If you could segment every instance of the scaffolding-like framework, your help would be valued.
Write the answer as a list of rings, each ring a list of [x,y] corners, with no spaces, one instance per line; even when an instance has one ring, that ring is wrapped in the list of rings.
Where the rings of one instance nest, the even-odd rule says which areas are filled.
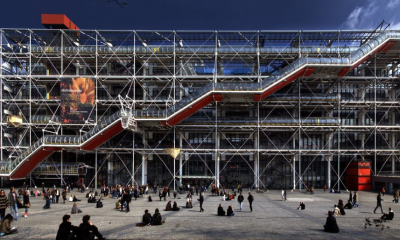
[[[339,189],[345,187],[345,172],[351,162],[370,161],[373,175],[398,175],[400,127],[397,121],[400,115],[399,76],[400,32],[386,30],[382,31],[116,31],[80,30],[0,29],[1,85],[1,172],[4,176],[16,166],[23,163],[38,146],[56,152],[45,161],[54,162],[81,162],[96,167],[86,185],[111,184],[149,184],[174,185],[176,180],[179,184],[214,184],[229,187],[235,182],[256,188],[303,188],[310,185]],[[96,84],[95,103],[88,120],[83,124],[65,124],[60,122],[60,83],[62,78],[93,78]],[[125,120],[132,131],[123,131],[93,150],[83,149],[82,144],[115,120],[128,115],[120,114],[121,110],[129,115]],[[166,149],[180,149],[179,155],[172,157]]]

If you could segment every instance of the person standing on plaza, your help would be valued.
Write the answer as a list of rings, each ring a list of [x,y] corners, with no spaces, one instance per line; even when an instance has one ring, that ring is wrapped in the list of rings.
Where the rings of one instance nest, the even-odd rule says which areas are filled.
[[[30,208],[30,206],[29,191],[27,190],[25,190],[25,192],[23,196],[23,202],[25,209],[24,217],[27,218],[28,216],[28,208]]]
[[[54,188],[53,187],[53,191],[52,189],[50,193],[51,195],[51,203],[55,203],[56,201],[56,192]]]
[[[244,199],[243,195],[240,193],[239,192],[238,201],[240,209],[241,211],[242,209],[242,207]]]
[[[379,191],[379,194],[377,196],[377,205],[375,209],[374,208],[374,213],[376,213],[376,211],[378,208],[379,206],[383,215],[383,211],[381,203],[382,199],[381,197],[381,193]]]
[[[382,196],[386,195],[385,194],[385,187],[383,187],[382,190]]]
[[[248,199],[251,212],[252,212],[253,208],[252,207],[252,203],[254,200],[254,198],[252,194],[250,193],[252,192],[249,192]]]
[[[127,187],[124,191],[123,195],[121,199],[121,205],[123,206],[124,203],[126,203],[126,213],[130,212],[129,204],[131,201],[131,197],[129,193],[129,189]],[[122,213],[123,209],[121,206],[121,211]]]
[[[282,201],[286,200],[285,199],[285,195],[284,197],[285,192],[284,194],[284,189],[282,189],[281,194]]]
[[[8,196],[8,200],[10,205],[11,215],[12,215],[14,220],[17,221],[18,221],[18,204],[17,206],[19,199],[18,201],[18,197],[14,189],[14,187],[11,187],[10,190],[10,192]]]
[[[60,192],[58,188],[56,190],[56,202],[58,205],[60,194]]]
[[[9,206],[9,203],[4,191],[5,190],[1,190],[0,193],[0,210],[1,220],[3,220],[5,216],[5,212],[6,208],[10,207]]]
[[[358,207],[359,206],[358,203],[358,193],[356,192],[354,192],[353,197],[353,207]]]
[[[204,193],[205,192],[201,192],[200,194],[200,198],[198,199],[200,203],[200,212],[204,212],[204,210],[202,206],[204,201],[204,195],[203,197]]]
[[[67,197],[67,193],[66,189],[63,189],[62,193],[63,203],[64,205]]]
[[[327,184],[324,184],[323,189],[324,189],[324,193],[325,193],[327,188],[326,185]]]
[[[349,194],[349,199],[348,199],[351,203],[353,200],[353,195],[351,190]]]

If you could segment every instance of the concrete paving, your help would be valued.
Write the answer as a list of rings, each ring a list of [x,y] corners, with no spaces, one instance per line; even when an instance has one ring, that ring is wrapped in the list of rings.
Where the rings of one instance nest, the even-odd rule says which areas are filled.
[[[348,198],[348,193],[337,194],[327,193],[317,190],[313,196],[297,190],[293,192],[288,191],[288,200],[283,202],[280,195],[281,191],[274,190],[264,193],[256,193],[252,191],[255,199],[253,203],[253,212],[250,213],[246,192],[242,211],[240,211],[237,201],[222,201],[222,197],[214,197],[206,193],[204,205],[205,212],[199,212],[199,203],[196,196],[193,197],[194,209],[181,208],[179,212],[169,212],[163,211],[167,202],[159,200],[158,196],[152,194],[153,202],[148,202],[146,197],[136,200],[132,200],[130,213],[122,213],[114,209],[116,200],[111,198],[103,198],[104,207],[100,209],[95,208],[95,204],[88,204],[85,195],[72,190],[82,202],[78,202],[78,206],[84,213],[71,216],[72,225],[79,225],[84,214],[91,214],[91,220],[107,239],[245,239],[370,239],[400,239],[399,223],[400,205],[392,203],[392,195],[383,196],[383,206],[385,213],[391,205],[395,214],[395,220],[384,224],[388,227],[383,230],[379,227],[372,226],[364,227],[366,217],[372,219],[381,217],[380,209],[376,214],[372,213],[376,205],[376,192],[359,192],[360,207],[346,211],[346,215],[336,217],[341,232],[337,234],[323,232],[323,227],[325,223],[328,211],[341,199],[346,203]],[[55,239],[56,234],[63,215],[69,213],[72,206],[71,202],[52,204],[50,210],[43,210],[44,202],[43,197],[31,198],[31,205],[28,218],[22,218],[12,225],[19,227],[17,235],[4,236],[3,239]],[[163,217],[167,217],[166,223],[161,226],[136,227],[136,223],[140,222],[145,209],[149,210],[153,215],[155,208],[159,208]],[[216,216],[218,204],[221,202],[226,212],[229,205],[233,205],[236,215],[232,217],[220,217]],[[178,206],[183,207],[186,201],[185,194],[180,194],[181,199],[176,199]],[[296,210],[300,201],[304,201],[306,205],[306,210]],[[20,216],[23,215],[23,209],[19,209]],[[5,212],[9,214],[9,209]]]

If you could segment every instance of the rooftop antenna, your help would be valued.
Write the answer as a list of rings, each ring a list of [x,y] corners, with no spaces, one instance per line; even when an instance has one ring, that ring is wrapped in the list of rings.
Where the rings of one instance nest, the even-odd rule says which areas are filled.
[[[126,2],[122,2],[119,0],[107,0],[107,2],[110,2],[108,3],[113,2],[114,2],[120,6],[122,8],[126,8],[126,4],[127,5],[129,4]]]

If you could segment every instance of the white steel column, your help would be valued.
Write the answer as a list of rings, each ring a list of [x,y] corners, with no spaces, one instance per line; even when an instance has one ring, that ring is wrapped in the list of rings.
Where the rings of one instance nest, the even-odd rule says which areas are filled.
[[[296,188],[296,182],[295,184],[296,179],[295,164],[296,156],[294,155],[291,157],[293,158],[293,162],[292,167],[293,165],[292,169],[293,179],[293,190],[297,189]]]
[[[98,175],[97,177],[98,171],[98,158],[97,149],[95,149],[95,190],[97,190],[97,186],[98,184],[97,179]]]
[[[179,155],[179,186],[182,186],[182,179],[183,171],[182,166],[183,168],[182,163],[183,155],[182,150]],[[183,141],[181,133],[179,136],[179,144],[181,150],[182,148],[182,143]]]
[[[142,156],[142,185],[146,185],[147,183],[147,161],[146,156],[144,153]]]
[[[328,174],[327,179],[328,177],[327,182],[327,189],[330,190],[331,188],[331,161],[332,157],[330,155],[327,160],[328,164],[327,162],[327,176]]]
[[[215,154],[214,160],[215,158],[215,183],[216,187],[220,188],[220,181],[219,177],[220,171],[220,155],[219,151],[220,145],[220,140],[218,130],[218,102],[216,102],[215,113]]]
[[[135,158],[135,133],[133,133],[133,144],[132,159],[132,167],[131,182],[132,186],[136,185],[135,184],[135,176],[134,178],[135,174],[134,164]],[[143,135],[144,137],[144,132]]]

